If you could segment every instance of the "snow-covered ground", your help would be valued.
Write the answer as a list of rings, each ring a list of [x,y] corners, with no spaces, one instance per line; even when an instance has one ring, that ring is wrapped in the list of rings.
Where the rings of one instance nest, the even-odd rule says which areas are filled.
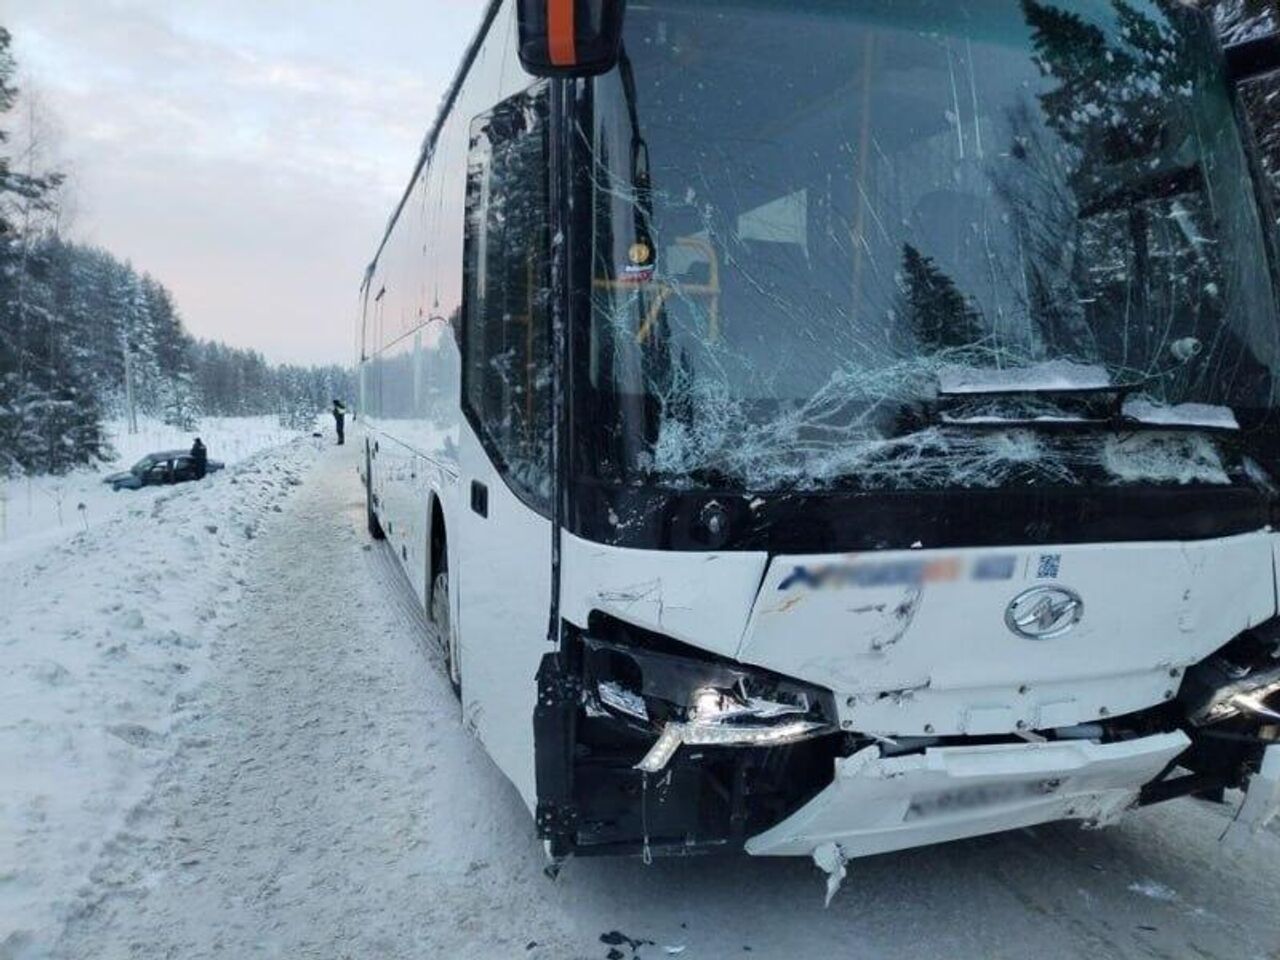
[[[159,488],[117,494],[101,482],[103,477],[129,468],[146,454],[162,450],[189,449],[196,435],[201,437],[210,451],[210,458],[232,464],[297,436],[298,432],[281,427],[276,416],[204,418],[194,431],[184,431],[152,418],[140,419],[137,434],[128,433],[124,419],[107,421],[106,428],[117,458],[95,470],[80,470],[62,477],[0,478],[0,558],[29,550],[105,521],[123,509],[137,508],[161,493]]]
[[[341,449],[303,439],[251,459],[204,484],[172,488],[147,505],[0,566],[0,960],[59,958],[516,958],[535,960],[695,958],[1094,958],[1207,957],[1275,960],[1280,941],[1280,835],[1273,831],[1233,859],[1216,845],[1230,810],[1190,801],[1155,807],[1100,833],[1059,825],[856,862],[830,910],[823,910],[823,878],[807,861],[730,859],[572,861],[551,881],[527,811],[462,725],[429,628],[388,547],[367,540],[355,444]]]
[[[244,580],[238,564],[260,525],[289,496],[320,441],[299,441],[260,461],[249,458],[202,482],[152,491],[90,527],[15,558],[0,557],[0,847],[0,958],[23,955],[19,946],[38,931],[56,929],[107,840],[126,825],[126,813],[145,794],[189,716],[188,699],[205,679],[210,642],[237,602]]]

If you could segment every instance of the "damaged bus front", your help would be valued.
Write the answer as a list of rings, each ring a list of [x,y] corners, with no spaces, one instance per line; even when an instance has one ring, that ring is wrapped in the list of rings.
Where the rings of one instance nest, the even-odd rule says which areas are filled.
[[[1249,788],[1238,824],[1253,830],[1275,813],[1280,782],[1280,644],[1273,521],[1280,480],[1277,412],[1280,360],[1273,239],[1252,146],[1209,19],[1176,0],[787,0],[648,0],[627,4],[619,41],[578,78],[553,81],[550,117],[562,215],[553,245],[561,258],[555,506],[554,652],[542,659],[534,721],[538,826],[553,855],[743,850],[760,855],[814,855],[835,874],[845,859],[1066,818],[1104,825],[1137,804]],[[525,57],[557,46],[554,1],[549,19],[526,31]],[[572,75],[572,44],[561,39],[544,72]]]

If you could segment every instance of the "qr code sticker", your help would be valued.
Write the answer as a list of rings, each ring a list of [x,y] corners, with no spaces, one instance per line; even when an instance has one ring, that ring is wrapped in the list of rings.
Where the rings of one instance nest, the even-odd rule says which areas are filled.
[[[1040,555],[1037,570],[1037,578],[1044,579],[1054,579],[1059,576],[1061,563],[1061,555]]]

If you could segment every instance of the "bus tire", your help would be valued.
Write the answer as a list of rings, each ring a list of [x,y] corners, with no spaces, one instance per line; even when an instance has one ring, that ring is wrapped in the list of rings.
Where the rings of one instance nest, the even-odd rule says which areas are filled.
[[[436,572],[432,585],[431,596],[430,617],[437,629],[444,658],[447,677],[455,695],[461,700],[461,667],[456,632],[452,627],[450,609],[449,584],[449,575],[446,556],[442,553],[439,568]]]
[[[376,540],[385,540],[385,533],[381,525],[374,508],[372,488],[373,490],[372,463],[371,455],[366,445],[366,464],[365,477],[367,521],[368,531],[371,537]]]

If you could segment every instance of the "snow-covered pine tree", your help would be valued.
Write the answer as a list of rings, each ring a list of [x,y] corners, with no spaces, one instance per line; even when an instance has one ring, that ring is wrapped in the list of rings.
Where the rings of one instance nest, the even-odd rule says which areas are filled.
[[[40,168],[44,157],[43,128],[33,104],[23,114],[17,153],[10,123],[19,93],[13,83],[15,65],[10,52],[11,36],[0,27],[0,346],[0,472],[62,472],[78,464],[92,462],[101,452],[100,414],[84,365],[84,357],[61,309],[58,280],[63,259],[56,240],[57,196],[63,177]]]
[[[184,427],[193,426],[197,417],[281,414],[299,423],[327,405],[329,396],[349,396],[350,374],[341,368],[274,368],[258,352],[193,341],[186,332],[172,295],[157,278],[142,276],[129,264],[100,249],[72,243],[59,236],[58,191],[62,177],[44,170],[38,110],[28,100],[16,145],[12,127],[18,98],[8,32],[0,27],[0,472],[59,472],[109,456],[103,425],[105,416],[152,414]]]
[[[187,429],[193,429],[200,413],[191,368],[191,339],[184,329],[170,291],[148,274],[141,281],[143,294],[147,307],[150,349],[158,382],[154,388],[159,404],[158,412],[166,422]]]
[[[904,244],[901,272],[903,289],[906,301],[906,313],[918,344],[928,351],[957,350],[976,347],[982,340],[985,332],[981,316],[966,299],[949,276],[938,267],[935,262],[910,244]]]
[[[158,407],[158,400],[154,392],[159,376],[155,361],[149,313],[140,278],[129,263],[114,261],[109,270],[108,293],[108,308],[117,332],[123,381],[121,385],[127,428],[131,434],[138,432],[137,419],[140,412]]]

